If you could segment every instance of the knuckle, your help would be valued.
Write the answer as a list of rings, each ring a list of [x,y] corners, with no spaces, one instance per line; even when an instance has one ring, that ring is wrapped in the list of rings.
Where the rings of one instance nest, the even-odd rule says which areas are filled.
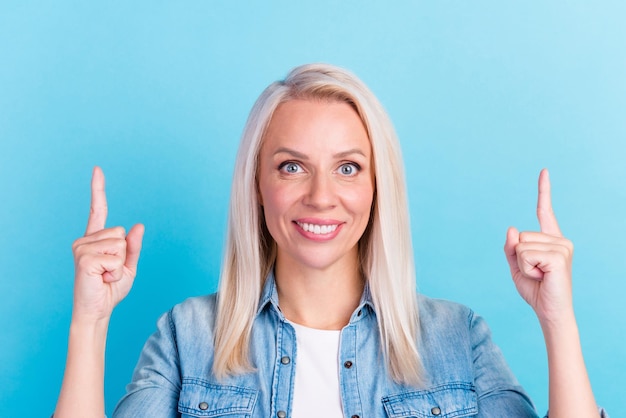
[[[127,243],[125,239],[116,239],[113,245],[115,249],[117,254],[125,254],[127,245]]]
[[[125,237],[126,233],[125,228],[121,226],[118,226],[111,228],[112,231],[116,236]]]
[[[112,273],[115,274],[121,274],[124,261],[121,257],[116,257],[110,261],[110,265]]]
[[[552,216],[554,213],[552,209],[541,206],[539,208],[538,206],[536,212],[538,217],[547,216]]]
[[[76,264],[77,268],[83,270],[90,266],[94,264],[94,259],[93,255],[89,254],[80,254],[76,259]]]
[[[102,214],[107,212],[108,208],[106,203],[101,203],[100,205],[96,206],[95,206],[92,201],[92,205],[90,207],[90,215],[93,217],[99,216]]]
[[[560,250],[560,251],[564,257],[568,259],[572,257],[573,253],[573,246],[571,242],[566,240],[559,246]]]
[[[77,238],[72,244],[72,250],[75,254],[77,252],[78,248],[82,245],[82,241],[81,238]]]
[[[525,276],[529,275],[530,273],[534,268],[534,266],[526,262],[524,262],[520,264],[520,269]]]
[[[72,246],[72,250],[75,256],[78,257],[85,252],[85,248],[86,244],[83,240],[78,240],[74,242]]]
[[[537,207],[536,214],[539,219],[540,219],[546,214],[546,210],[545,209],[541,207]]]

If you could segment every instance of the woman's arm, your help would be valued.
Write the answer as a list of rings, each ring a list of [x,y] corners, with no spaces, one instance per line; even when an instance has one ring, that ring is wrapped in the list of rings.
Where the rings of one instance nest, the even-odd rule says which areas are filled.
[[[508,230],[504,249],[517,290],[520,294],[534,310],[540,322],[547,348],[549,372],[549,402],[550,418],[589,417],[599,418],[598,409],[596,405],[584,362],[572,301],[572,266],[573,244],[562,235],[551,205],[550,184],[547,170],[542,170],[539,178],[537,214],[541,232],[518,232],[514,227]]]
[[[569,318],[558,324],[541,323],[547,349],[549,370],[549,409],[551,418],[568,416],[593,417],[599,416],[591,386],[584,362],[576,321],[573,315]]]
[[[109,320],[113,309],[129,292],[135,276],[144,232],[144,225],[136,225],[126,234],[123,228],[117,227],[106,229],[107,208],[104,176],[100,168],[96,166],[93,173],[91,188],[91,209],[85,236],[76,240],[73,246],[75,265],[75,276],[73,308],[65,373],[55,413],[56,418],[78,417],[83,418],[95,417],[102,418],[104,414],[104,362],[106,339]]]

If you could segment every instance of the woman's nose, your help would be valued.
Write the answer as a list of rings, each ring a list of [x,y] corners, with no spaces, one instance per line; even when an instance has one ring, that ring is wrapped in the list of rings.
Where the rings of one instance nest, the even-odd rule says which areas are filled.
[[[337,197],[335,190],[333,181],[329,176],[321,174],[314,174],[311,178],[307,185],[309,189],[305,196],[304,202],[306,205],[314,207],[318,209],[325,209],[335,207]]]

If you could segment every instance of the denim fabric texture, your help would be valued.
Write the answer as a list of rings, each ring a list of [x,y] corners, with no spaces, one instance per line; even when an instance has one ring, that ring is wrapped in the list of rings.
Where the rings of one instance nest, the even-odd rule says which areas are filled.
[[[366,288],[359,305],[341,332],[339,355],[341,399],[345,417],[420,417],[538,417],[533,405],[509,369],[500,350],[492,342],[489,330],[484,320],[466,307],[450,302],[419,296],[420,318],[419,348],[427,375],[427,386],[418,388],[396,383],[389,377],[382,357],[375,309]],[[283,418],[290,417],[297,353],[295,331],[279,310],[274,278],[270,274],[265,284],[252,331],[251,359],[256,371],[218,381],[212,374],[216,295],[191,298],[173,308],[159,319],[157,331],[146,342],[126,393],[114,410],[114,418],[146,416],[157,418],[174,417]]]

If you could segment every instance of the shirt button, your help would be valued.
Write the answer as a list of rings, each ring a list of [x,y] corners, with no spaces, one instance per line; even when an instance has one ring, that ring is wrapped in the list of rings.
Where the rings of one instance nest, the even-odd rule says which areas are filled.
[[[348,369],[350,369],[352,367],[353,363],[351,361],[348,361],[344,362],[344,367]]]
[[[286,412],[281,410],[282,411],[278,411],[277,414],[278,418],[285,418],[287,416]]]
[[[362,310],[360,310],[357,312],[357,316],[359,316],[359,318],[362,314]],[[354,415],[353,418],[355,417]],[[356,417],[358,417],[357,415]]]
[[[441,409],[438,407],[434,407],[431,409],[431,413],[436,416],[440,415],[441,413]]]
[[[208,408],[208,403],[204,402],[202,402],[198,405],[199,409],[203,410],[207,410]]]
[[[290,358],[287,356],[283,356],[280,361],[284,365],[286,365],[290,363]]]
[[[352,415],[351,418],[360,418],[359,415]]]

